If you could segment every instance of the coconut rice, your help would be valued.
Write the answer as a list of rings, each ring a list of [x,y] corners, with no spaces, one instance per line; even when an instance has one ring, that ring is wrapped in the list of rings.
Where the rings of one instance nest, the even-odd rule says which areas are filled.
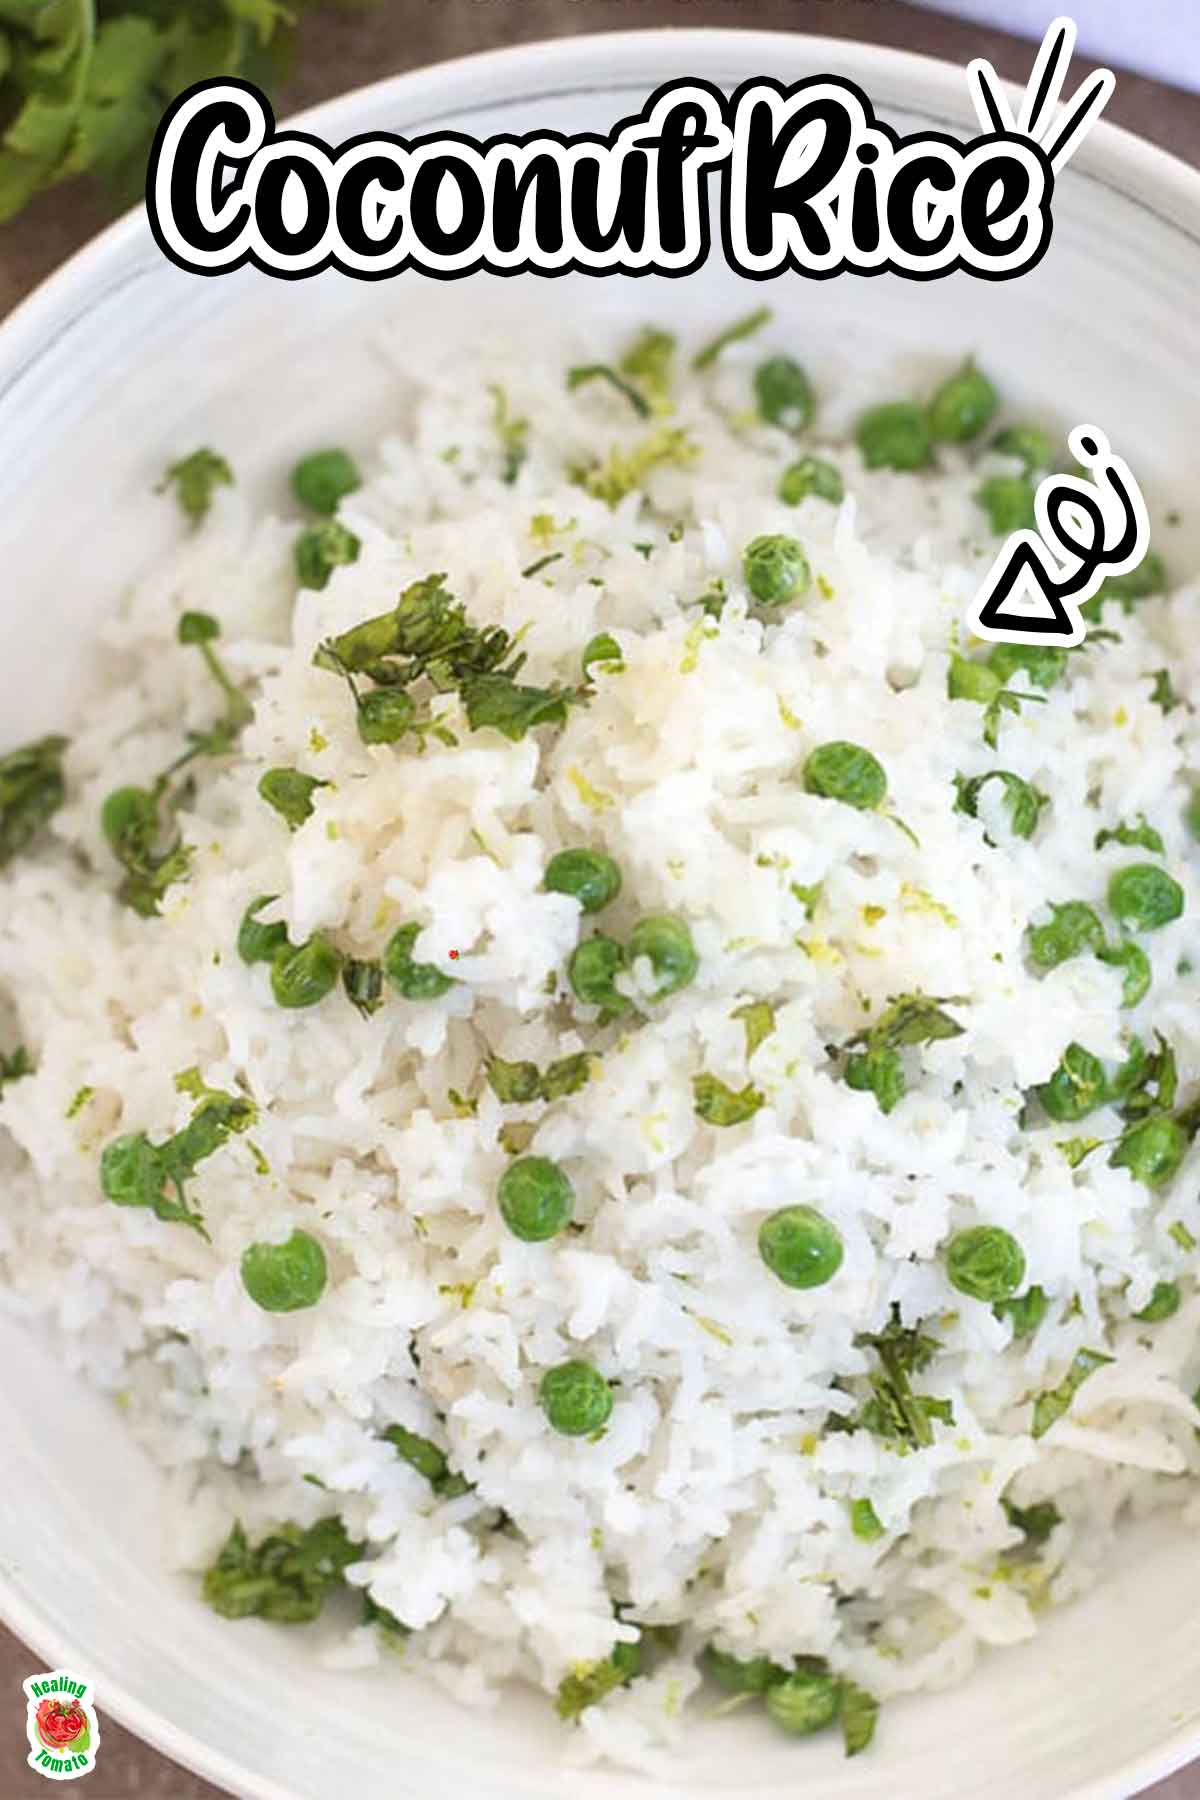
[[[321,590],[296,586],[292,517],[256,517],[235,485],[98,631],[100,679],[70,733],[66,804],[0,878],[0,1046],[26,1044],[35,1070],[0,1094],[4,1304],[42,1322],[167,1471],[169,1560],[199,1574],[240,1520],[248,1538],[336,1514],[364,1551],[345,1576],[412,1634],[381,1631],[338,1598],[330,1668],[353,1669],[394,1650],[470,1704],[490,1704],[513,1677],[547,1690],[652,1626],[670,1626],[638,1677],[580,1712],[571,1746],[648,1767],[704,1698],[697,1656],[708,1645],[739,1659],[817,1657],[880,1700],[961,1679],[986,1647],[1016,1643],[1101,1573],[1123,1514],[1190,1501],[1199,1464],[1200,1300],[1195,1292],[1198,1150],[1158,1189],[1108,1159],[1125,1126],[1115,1103],[1058,1124],[1030,1098],[1075,1042],[1111,1067],[1160,1034],[1176,1054],[1185,1102],[1200,1078],[1200,879],[1189,829],[1200,657],[1177,596],[1104,609],[1105,637],[1069,657],[1062,680],[1000,718],[996,748],[983,743],[981,706],[946,692],[963,613],[995,544],[975,497],[982,471],[1015,472],[1010,458],[947,446],[927,474],[866,469],[852,442],[822,443],[847,496],[783,505],[775,490],[797,440],[752,415],[757,339],[676,380],[671,411],[644,421],[602,380],[569,392],[563,371],[596,349],[508,343],[434,358],[389,340],[397,424],[337,513],[363,547]],[[467,723],[453,694],[438,709],[454,743],[364,745],[346,683],[312,663],[317,643],[383,611],[434,571],[478,623],[524,632],[525,681],[579,683],[582,647],[607,632],[620,652],[592,670],[590,700],[516,741]],[[255,709],[232,754],[200,762],[177,819],[192,865],[149,919],[122,905],[99,811],[114,786],[142,782],[212,720],[213,692],[175,628],[187,608],[218,616],[223,660]],[[258,895],[297,944],[320,929],[348,956],[374,958],[397,925],[419,923],[418,958],[454,980],[444,995],[359,1015],[341,995],[289,1012],[235,949],[240,919]],[[99,1156],[118,1133],[179,1131],[194,1104],[174,1078],[194,1068],[205,1087],[250,1097],[255,1123],[199,1165],[189,1191],[210,1238],[102,1195]],[[1029,960],[1027,931],[1057,903],[1085,899],[1119,939],[1104,898],[1113,870],[1147,860],[1166,867],[1185,892],[1183,917],[1137,937],[1153,971],[1146,997],[1123,1009],[1123,970],[1086,953],[1044,973]],[[686,920],[700,960],[695,982],[658,1003],[644,961],[619,978],[637,1007],[608,1023],[574,997],[564,971],[579,938],[661,912]],[[908,1090],[889,1113],[846,1081],[844,1047],[900,994],[939,996],[963,1033],[903,1052]],[[950,1286],[943,1253],[953,1234],[984,1223],[1012,1233],[1048,1306],[1032,1333]],[[898,1321],[936,1342],[913,1387],[948,1404],[918,1447],[859,1425],[878,1359],[863,1339]],[[563,1166],[575,1187],[574,1229],[532,1244],[506,1230],[494,1197],[514,1142]],[[317,1305],[287,1314],[255,1306],[238,1275],[244,1250],[300,1228],[323,1245],[330,1277]],[[824,1286],[792,1290],[763,1265],[756,1234],[768,1213],[802,1201],[840,1232],[844,1261]],[[556,1435],[537,1399],[543,1371],[578,1356],[613,1383],[612,1418],[596,1439]],[[868,812],[808,792],[796,775],[814,746],[844,738],[870,749],[887,772],[887,806]],[[800,538],[814,579],[793,605],[756,607],[742,580],[743,547],[765,532]],[[542,882],[550,856],[577,844],[606,851],[622,869],[622,892],[596,921]],[[484,1076],[488,1056],[539,1065],[592,1050],[591,1080],[557,1101],[502,1102]],[[579,469],[670,428],[687,451],[649,467],[616,505],[580,485]],[[1015,836],[998,781],[980,789],[977,816],[955,809],[956,780],[1000,767],[1048,796],[1030,837]],[[310,818],[293,832],[256,792],[265,770],[282,764],[320,779]],[[442,1498],[381,1433],[396,1423],[437,1443],[467,1490]],[[718,1128],[696,1115],[694,1078],[704,1072],[763,1101],[746,1122]],[[1060,1385],[1081,1349],[1107,1356],[1043,1436],[1031,1432],[1034,1398]],[[1142,816],[1162,838],[1161,857],[1095,837]],[[497,422],[527,420],[516,479],[506,482]],[[1050,1502],[1055,1520],[1033,1548],[1011,1512]],[[752,1049],[740,1008],[766,1000],[773,1028]],[[1134,1318],[1169,1281],[1182,1304],[1157,1324]]]

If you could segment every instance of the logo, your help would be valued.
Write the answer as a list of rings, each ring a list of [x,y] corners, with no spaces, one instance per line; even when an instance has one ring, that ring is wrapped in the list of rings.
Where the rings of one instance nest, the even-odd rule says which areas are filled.
[[[100,1740],[99,1722],[90,1685],[67,1671],[56,1670],[27,1678],[22,1684],[27,1700],[26,1730],[30,1746],[28,1765],[50,1780],[60,1781],[75,1779],[93,1771]]]

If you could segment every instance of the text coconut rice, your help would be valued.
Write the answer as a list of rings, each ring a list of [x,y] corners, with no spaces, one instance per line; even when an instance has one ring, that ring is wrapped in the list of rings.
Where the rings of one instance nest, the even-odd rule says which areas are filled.
[[[1077,1594],[1103,1569],[1120,1514],[1185,1501],[1199,1466],[1200,1301],[1194,1287],[1198,1150],[1156,1186],[1118,1157],[1134,1120],[1172,1112],[1162,1047],[1175,1052],[1183,1105],[1200,1077],[1200,884],[1189,826],[1200,654],[1177,597],[1104,606],[1104,627],[1045,687],[1017,668],[1014,705],[950,698],[955,656],[983,661],[957,625],[997,542],[976,499],[982,475],[1021,475],[1011,455],[945,443],[925,473],[866,468],[853,442],[820,447],[845,480],[845,499],[778,499],[780,473],[812,444],[755,416],[753,382],[771,333],[639,390],[648,418],[605,376],[568,388],[563,371],[597,353],[515,344],[438,358],[393,344],[398,423],[336,515],[362,548],[320,588],[296,586],[293,521],[251,517],[237,486],[217,485],[210,513],[99,632],[104,674],[65,751],[66,803],[0,878],[0,986],[35,1072],[2,1087],[6,1304],[53,1327],[64,1362],[120,1401],[127,1425],[171,1474],[171,1562],[200,1574],[240,1523],[246,1542],[336,1516],[355,1549],[340,1585],[369,1591],[372,1623],[337,1596],[331,1668],[355,1668],[393,1650],[475,1705],[516,1676],[558,1695],[575,1751],[653,1767],[710,1667],[824,1658],[842,1693],[888,1697],[959,1680],[982,1648],[1031,1638],[1041,1609]],[[447,736],[364,744],[350,687],[312,654],[437,572],[474,624],[521,634],[522,682],[579,688],[583,647],[608,633],[579,703],[515,739],[469,723],[453,687],[432,704]],[[219,619],[221,661],[254,708],[230,754],[196,758],[176,813],[191,865],[149,918],[125,905],[100,809],[114,787],[146,783],[212,722],[220,698],[177,622],[190,609]],[[257,919],[369,963],[405,923],[443,992],[407,1000],[388,982],[371,1017],[340,991],[299,1010],[275,1004],[271,968],[237,953],[246,907],[270,894]],[[178,1134],[211,1089],[253,1101],[254,1121],[197,1163],[186,1194],[208,1233],[104,1197],[99,1158],[121,1134]],[[631,1005],[611,1019],[573,994],[567,963],[595,930],[624,945],[641,917],[682,920],[699,959],[694,980],[656,1002],[656,969],[638,957],[614,981]],[[265,1311],[242,1282],[243,1252],[304,1230],[323,1248],[328,1278],[316,1304]],[[571,1227],[525,1242],[505,1225],[495,1194],[514,1153],[554,1160],[575,1189]],[[757,1234],[773,1212],[814,1207],[841,1240],[841,1266],[818,1286],[791,1287],[763,1261]],[[1024,1315],[951,1284],[947,1246],[978,1226],[1009,1235],[1023,1255]],[[869,1031],[899,996],[927,997],[962,1034],[900,1041],[901,1095],[886,1112],[864,1066]],[[1055,967],[1031,959],[1029,931],[1070,900],[1093,907],[1107,946],[1139,945],[1152,981],[1131,1007],[1130,959],[1101,960],[1094,934]],[[603,1374],[615,1404],[599,1433],[563,1436],[538,1397],[544,1372],[576,1358]],[[886,772],[886,800],[871,809],[807,790],[805,761],[831,740],[868,748]],[[762,607],[747,593],[742,552],[763,533],[799,538],[812,576],[799,599]],[[1185,897],[1182,917],[1124,933],[1105,896],[1129,864],[1166,869]],[[623,886],[598,917],[542,882],[551,855],[579,845],[614,858]],[[1103,1064],[1109,1086],[1079,1124],[1055,1121],[1035,1095],[1075,1044]],[[555,1099],[500,1099],[486,1060],[547,1066],[589,1050],[588,1080]],[[296,830],[258,794],[264,772],[283,766],[318,779]],[[743,1123],[711,1124],[698,1114],[701,1074],[740,1105]],[[1014,831],[1020,785],[963,783],[1002,769],[1036,795],[1032,832]],[[438,1480],[395,1441],[436,1444]],[[888,1388],[887,1343],[907,1344],[907,1372]]]

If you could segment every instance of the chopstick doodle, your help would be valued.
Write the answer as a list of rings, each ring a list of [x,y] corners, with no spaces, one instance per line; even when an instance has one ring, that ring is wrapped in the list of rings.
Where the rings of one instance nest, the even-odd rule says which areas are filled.
[[[993,562],[973,602],[967,622],[978,636],[995,641],[1073,646],[1083,642],[1087,632],[1080,608],[1098,591],[1106,578],[1133,570],[1149,549],[1149,520],[1143,496],[1126,462],[1112,454],[1106,435],[1093,425],[1081,425],[1068,435],[1068,445],[1081,469],[1092,471],[1092,480],[1061,473],[1047,476],[1037,488],[1033,507],[1038,530],[1022,529],[1010,535]],[[1009,605],[1024,594],[1027,604]]]
[[[789,84],[759,75],[728,93],[709,81],[687,76],[665,82],[607,134],[545,130],[481,139],[447,129],[411,137],[381,131],[332,147],[310,132],[277,128],[268,101],[254,85],[227,77],[199,83],[178,96],[158,129],[148,165],[147,203],[152,230],[164,255],[189,272],[213,276],[249,264],[280,278],[299,279],[330,268],[371,281],[414,270],[446,280],[471,273],[690,273],[707,260],[715,231],[728,264],[752,280],[790,273],[813,279],[888,271],[921,281],[962,269],[983,279],[1010,280],[1034,268],[1049,246],[1054,181],[1102,110],[1115,83],[1108,69],[1090,73],[1067,104],[1059,104],[1076,37],[1072,20],[1061,16],[1048,29],[1015,116],[991,65],[979,58],[966,71],[980,132],[965,142],[932,127],[903,134],[876,117],[870,97],[851,80],[820,73]]]
[[[968,624],[978,636],[993,641],[1076,646],[1087,636],[1081,608],[1110,575],[1124,574],[1141,562],[1149,547],[1149,521],[1144,499],[1127,463],[1112,454],[1106,435],[1093,425],[1084,424],[1069,434],[1068,445],[1081,470],[1091,471],[1092,480],[1065,474],[1048,475],[1038,486],[1033,504],[1037,530],[1023,529],[1010,535],[993,561],[969,611]],[[1057,110],[1075,42],[1075,25],[1069,18],[1059,18],[1050,26],[1041,45],[1016,118],[990,64],[979,58],[968,66],[968,81],[979,122],[998,133],[1020,132],[1038,145],[1055,174],[1061,170],[1105,105],[1116,82],[1110,70],[1094,71],[1061,113]]]

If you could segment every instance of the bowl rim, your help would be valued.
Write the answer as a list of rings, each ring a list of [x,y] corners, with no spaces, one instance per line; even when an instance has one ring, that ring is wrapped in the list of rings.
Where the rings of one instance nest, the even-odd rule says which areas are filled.
[[[860,39],[845,39],[799,30],[768,30],[729,26],[669,26],[587,32],[468,53],[358,85],[283,118],[280,123],[336,133],[340,113],[368,99],[393,98],[406,131],[429,127],[444,118],[571,93],[646,89],[645,63],[668,51],[673,59],[710,61],[734,53],[742,63],[761,54],[764,67],[775,68],[784,46],[793,58],[799,46],[814,65],[856,78],[878,104],[936,111],[951,128],[972,119],[961,63]],[[0,399],[110,288],[122,286],[134,270],[154,265],[158,254],[141,201],[58,264],[0,322]],[[1200,246],[1200,170],[1128,129],[1101,118],[1074,159],[1074,167],[1122,193]],[[103,1692],[103,1711],[152,1748],[244,1800],[302,1800],[295,1790],[241,1769],[225,1752],[171,1722],[129,1688],[98,1673],[89,1677]],[[1125,1800],[1200,1757],[1200,1725],[1179,1727],[1161,1742],[1104,1776],[1064,1790],[1059,1800]],[[51,1667],[71,1667],[78,1662],[69,1643],[14,1586],[0,1564],[0,1620]],[[1019,85],[1005,80],[1005,90],[1017,97]],[[712,68],[697,71],[721,79]]]

